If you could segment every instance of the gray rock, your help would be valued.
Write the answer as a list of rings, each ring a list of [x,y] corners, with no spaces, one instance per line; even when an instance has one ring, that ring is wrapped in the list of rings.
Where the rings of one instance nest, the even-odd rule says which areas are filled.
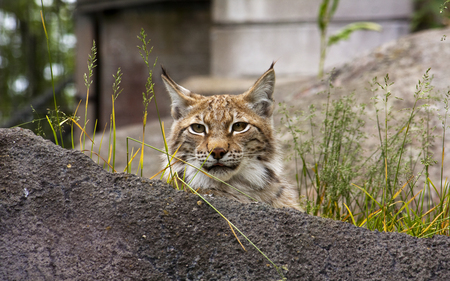
[[[178,191],[160,181],[154,181],[127,174],[106,172],[82,153],[61,148],[35,135],[30,130],[16,129],[0,129],[0,275],[2,280],[280,280],[280,276],[271,264],[239,235],[247,251],[243,250],[223,218],[194,194]],[[208,197],[209,201],[240,229],[278,266],[288,280],[450,280],[450,238],[441,236],[428,239],[419,239],[403,234],[374,232],[345,223],[311,216],[291,209],[276,209],[264,204],[243,204],[225,199]]]

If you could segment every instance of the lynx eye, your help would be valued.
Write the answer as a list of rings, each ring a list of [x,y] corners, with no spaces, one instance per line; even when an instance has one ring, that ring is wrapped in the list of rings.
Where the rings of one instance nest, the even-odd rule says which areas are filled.
[[[201,134],[205,132],[205,126],[201,124],[192,124],[190,127],[193,132],[194,133]]]
[[[248,123],[242,122],[237,122],[232,125],[232,131],[235,132],[242,132],[246,131],[247,128],[248,130]]]

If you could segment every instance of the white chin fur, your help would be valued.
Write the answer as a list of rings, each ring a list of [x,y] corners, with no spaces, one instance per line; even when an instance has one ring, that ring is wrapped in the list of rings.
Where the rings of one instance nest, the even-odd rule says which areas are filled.
[[[237,169],[233,170],[219,170],[212,169],[209,174],[223,181],[231,184],[240,185],[239,183],[250,183],[254,186],[264,187],[267,183],[267,179],[265,173],[265,167],[267,166],[278,174],[280,171],[281,163],[278,159],[274,159],[271,165],[263,164],[259,161],[255,159],[244,158]],[[191,182],[191,187],[194,188],[211,189],[221,184],[218,181],[210,177],[190,166],[187,165],[185,182]],[[174,166],[174,170],[184,170],[184,164],[179,163]],[[202,164],[198,164],[195,166],[199,167]],[[178,176],[183,178],[183,174]]]
[[[227,169],[217,169],[217,168],[209,171],[208,173],[217,178],[223,181],[227,181],[231,179],[236,173],[236,171],[235,170]]]
[[[230,183],[235,180],[240,181],[244,179],[248,182],[252,183],[256,186],[264,186],[266,182],[264,167],[259,161],[253,161],[249,159],[243,159],[238,168],[234,170],[217,170],[213,169],[208,172],[211,175],[225,182]],[[190,180],[194,177],[192,181],[192,187],[200,187],[204,189],[208,189],[215,186],[219,184],[215,179],[209,177],[201,172],[197,173],[197,169],[189,167],[186,174]],[[241,171],[241,167],[245,167],[245,171]]]

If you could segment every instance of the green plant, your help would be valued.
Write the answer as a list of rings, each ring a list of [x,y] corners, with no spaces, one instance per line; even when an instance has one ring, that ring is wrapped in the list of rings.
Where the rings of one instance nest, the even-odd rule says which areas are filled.
[[[17,0],[13,1],[3,1],[0,5],[0,42],[0,127],[7,127],[18,126],[30,129],[40,134],[45,135],[54,142],[67,145],[69,137],[64,130],[67,125],[63,124],[61,130],[56,119],[49,118],[57,123],[51,124],[56,130],[57,140],[53,139],[53,134],[45,116],[49,114],[59,114],[60,124],[64,119],[60,112],[73,112],[76,105],[72,98],[74,91],[71,74],[74,69],[75,41],[73,31],[73,19],[70,15],[76,5],[70,1],[42,1]],[[58,113],[55,112],[55,98],[57,101]],[[38,119],[45,122],[39,123]],[[49,49],[51,57],[49,61]],[[52,111],[48,111],[49,107]]]
[[[412,15],[411,22],[411,31],[417,31],[424,30],[432,28],[440,28],[448,25],[449,18],[449,14],[448,10],[447,5],[450,1],[438,0],[414,0],[414,11]]]
[[[308,115],[297,112],[297,118],[293,119],[285,105],[280,104],[283,117],[281,121],[286,124],[289,132],[293,137],[293,143],[292,148],[295,152],[294,156],[297,164],[297,157],[301,162],[301,169],[296,174],[298,188],[306,193],[307,205],[307,211],[315,215],[320,215],[332,218],[340,219],[344,207],[343,203],[352,204],[352,195],[350,189],[351,182],[359,176],[362,163],[360,142],[366,137],[361,128],[365,125],[362,117],[365,107],[364,103],[354,109],[354,94],[335,100],[331,100],[331,91],[327,92],[327,103],[323,112],[325,118],[322,125],[317,133],[316,122],[312,122],[316,115],[316,107],[310,105]],[[309,123],[310,139],[307,138],[307,131],[296,128],[296,122]]]
[[[146,92],[142,93],[144,109],[143,124],[143,129],[142,142],[145,143],[145,130],[147,121],[148,107],[151,101],[153,100],[154,96],[153,70],[157,62],[157,57],[155,60],[152,68],[150,67],[149,60],[149,54],[152,52],[153,48],[152,46],[149,50],[148,45],[151,39],[147,40],[146,39],[147,36],[144,29],[142,27],[140,34],[141,35],[136,37],[142,42],[142,46],[138,46],[139,52],[147,67],[148,75],[145,86]],[[141,177],[143,174],[144,147],[142,144],[141,149],[140,160],[139,164],[139,168],[141,171]],[[160,123],[161,127],[161,131],[163,132],[163,130],[156,99],[155,100],[155,105]]]
[[[332,45],[336,44],[343,40],[347,40],[351,34],[355,31],[362,30],[366,30],[381,31],[381,25],[371,22],[357,22],[349,24],[344,27],[339,31],[335,34],[327,38],[327,34],[328,26],[334,15],[337,9],[339,4],[339,0],[332,0],[332,3],[330,5],[330,0],[322,0],[319,10],[317,21],[320,33],[320,53],[319,68],[318,77],[321,78],[323,77],[324,65],[326,57],[327,48]]]
[[[89,100],[90,88],[92,84],[93,80],[92,82],[93,71],[96,66],[97,57],[96,59],[97,51],[97,49],[94,40],[92,45],[91,52],[88,56],[87,67],[88,65],[88,74],[84,73],[84,80],[86,88],[85,108],[85,112],[83,128],[82,127],[83,135],[83,140],[81,143],[81,135],[80,138],[80,144],[83,151],[85,148],[86,127],[88,120],[87,116]]]
[[[114,171],[115,166],[116,144],[116,129],[115,104],[114,106],[115,101],[124,89],[120,89],[120,85],[122,77],[122,75],[120,67],[119,67],[115,75],[113,73],[114,82],[112,86],[113,90],[112,101],[112,109],[111,120],[113,136],[112,137],[112,142],[113,142],[111,150],[112,152],[112,170]],[[111,134],[110,137],[111,139]]]
[[[448,103],[450,92],[440,99],[433,94],[432,79],[428,69],[417,84],[412,108],[403,110],[403,117],[390,106],[391,101],[402,102],[390,91],[392,84],[387,74],[384,78],[384,83],[379,83],[376,78],[371,82],[372,105],[375,110],[375,124],[378,147],[369,153],[363,150],[360,144],[367,138],[367,118],[364,118],[367,105],[358,105],[353,95],[333,98],[331,92],[334,88],[331,84],[327,92],[327,101],[323,108],[323,121],[318,129],[316,106],[311,105],[307,112],[297,112],[293,115],[285,105],[281,104],[282,122],[292,137],[291,149],[295,151],[294,155],[297,169],[297,182],[308,203],[307,211],[312,214],[348,221],[359,226],[364,226],[372,230],[405,232],[418,237],[428,237],[437,233],[449,235],[449,183],[443,180],[443,167],[441,163],[440,189],[436,187],[430,178],[429,168],[436,163],[430,149],[434,142],[435,136],[431,121],[434,111],[430,105],[434,102],[443,101],[445,113],[439,115],[442,123],[442,140],[445,140],[446,119],[449,107]],[[439,198],[439,202],[434,203],[430,200],[432,196]],[[378,90],[383,91],[381,95],[375,95]],[[444,153],[442,153],[442,163],[444,162]]]

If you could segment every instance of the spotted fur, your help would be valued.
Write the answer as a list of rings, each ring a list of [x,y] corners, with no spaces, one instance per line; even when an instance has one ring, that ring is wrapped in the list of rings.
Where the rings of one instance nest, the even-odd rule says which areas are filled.
[[[163,69],[162,78],[172,100],[171,113],[174,119],[169,140],[169,151],[172,155],[178,148],[177,157],[203,170],[236,188],[236,190],[212,178],[181,162],[175,163],[171,169],[176,172],[194,187],[206,193],[211,193],[235,199],[241,202],[253,202],[248,196],[276,207],[292,207],[300,210],[298,199],[299,195],[297,189],[285,182],[281,176],[282,167],[281,158],[273,127],[273,116],[274,104],[273,95],[275,80],[273,65],[259,78],[251,88],[241,95],[225,95],[205,96],[196,94],[175,83]],[[165,157],[165,166],[168,159]]]

